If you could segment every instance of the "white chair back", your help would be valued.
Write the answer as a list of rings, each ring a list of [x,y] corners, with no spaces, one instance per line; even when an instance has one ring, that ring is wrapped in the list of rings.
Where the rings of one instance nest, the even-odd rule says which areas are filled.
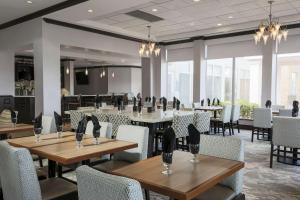
[[[42,200],[41,191],[37,176],[35,167],[31,156],[28,150],[23,148],[16,148],[12,147],[5,141],[0,141],[0,156],[1,160],[0,165],[0,176],[4,199],[9,200]]]
[[[253,113],[253,127],[260,128],[271,128],[272,126],[272,112],[270,108],[254,108]]]
[[[279,109],[279,116],[293,117],[292,116],[292,109]]]
[[[240,110],[241,106],[239,105],[233,105],[232,107],[231,120],[234,122],[238,121],[240,117]]]
[[[194,117],[194,115],[192,114],[177,114],[179,115],[174,115],[173,120],[172,127],[175,133],[177,139],[178,138],[185,137],[189,135],[188,130],[188,125],[193,123]]]
[[[135,162],[141,160],[143,160],[147,158],[148,146],[149,128],[145,127],[129,125],[120,125],[118,129],[117,135],[116,138],[117,140],[121,140],[133,142],[138,143],[138,147],[133,149],[128,150],[114,154],[114,159],[121,160],[123,160],[131,162]]]
[[[225,105],[224,107],[223,105],[223,110],[221,115],[221,119],[223,123],[229,123],[231,119],[231,117],[232,105]]]
[[[194,102],[193,104],[193,108],[200,108],[201,107],[201,103],[199,102]]]
[[[139,200],[143,199],[143,195],[141,187],[138,181],[131,179],[123,177],[107,174],[91,168],[87,166],[82,166],[76,169],[76,173],[78,185],[78,192],[79,200],[93,200],[97,199],[106,200]]]
[[[44,116],[43,114],[42,119],[42,134],[45,134],[56,133],[56,128],[55,121],[53,116]]]
[[[211,116],[210,112],[202,112],[196,111],[194,114],[194,124],[198,131],[201,133],[209,132],[210,130],[210,114]]]
[[[100,126],[101,126],[100,131],[100,137],[102,137],[111,138],[112,134],[112,124],[107,122],[99,122]],[[94,128],[92,121],[89,121],[87,124],[86,131],[85,133],[89,135],[93,135],[93,126]]]
[[[293,148],[300,148],[300,118],[292,117],[274,117],[273,120],[274,124],[273,125],[273,132],[272,141],[274,145],[278,145]]]
[[[102,107],[107,107],[107,103],[106,102],[102,102]]]
[[[272,110],[273,111],[277,112],[281,109],[284,109],[286,107],[283,105],[273,105],[271,106]]]
[[[231,136],[233,137],[221,137],[217,136],[205,135],[202,134],[200,137],[200,149],[199,153],[201,154],[218,157],[228,159],[240,161],[244,161],[244,145],[243,140],[237,137]],[[243,182],[243,170],[239,170],[239,171],[223,181],[220,183],[231,188],[236,194],[237,195],[241,193],[242,192]]]

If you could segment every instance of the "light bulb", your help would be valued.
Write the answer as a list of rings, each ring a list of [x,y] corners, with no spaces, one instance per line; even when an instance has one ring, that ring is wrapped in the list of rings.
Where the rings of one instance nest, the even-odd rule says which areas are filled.
[[[69,72],[69,67],[67,67],[66,70],[66,74],[69,74],[70,70]]]
[[[161,48],[157,47],[154,52],[157,57],[160,53],[160,49]]]
[[[141,56],[143,56],[144,52],[145,51],[141,48],[140,47],[139,54]]]
[[[88,69],[86,68],[85,73],[86,77],[88,74]]]
[[[114,72],[112,72],[112,78],[116,77],[115,76]]]
[[[283,29],[282,34],[285,41],[287,39],[288,31],[289,30],[284,30]]]
[[[256,31],[257,38],[258,36],[258,41],[260,41],[263,35],[262,33],[258,31],[257,33]]]
[[[255,42],[256,46],[259,40],[258,39],[258,35],[256,33],[254,36],[254,37]]]
[[[151,43],[149,46],[150,53],[152,54],[153,51],[155,47],[155,43]]]
[[[279,23],[275,25],[276,32],[277,31],[279,31],[281,25]]]
[[[265,26],[261,25],[259,28],[260,33],[263,34],[265,30]]]
[[[147,51],[145,52],[147,57],[149,56],[149,50],[145,50]]]
[[[103,76],[105,76],[105,70],[103,70]]]
[[[101,72],[100,74],[100,78],[104,77],[103,76]]]
[[[280,43],[282,39],[283,35],[281,32],[277,35],[277,39],[278,43]]]
[[[269,37],[268,35],[263,35],[263,39],[265,46],[267,43],[267,41]]]

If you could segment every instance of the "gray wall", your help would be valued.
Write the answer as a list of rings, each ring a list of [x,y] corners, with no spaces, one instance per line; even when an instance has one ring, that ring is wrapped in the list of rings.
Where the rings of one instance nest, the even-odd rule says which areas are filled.
[[[99,69],[90,69],[89,72],[89,84],[87,85],[78,85],[76,82],[76,74],[74,74],[74,94],[94,95],[97,94],[106,94],[108,91],[108,75],[107,70],[105,70],[106,74],[104,77],[100,78],[100,74]]]

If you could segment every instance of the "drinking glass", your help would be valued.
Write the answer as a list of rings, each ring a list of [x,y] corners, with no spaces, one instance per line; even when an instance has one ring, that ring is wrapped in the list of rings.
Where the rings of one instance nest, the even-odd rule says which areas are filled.
[[[57,127],[57,138],[61,138],[62,137],[63,127],[62,125],[61,125]]]
[[[162,174],[166,175],[170,175],[172,174],[172,170],[170,168],[172,163],[172,159],[173,153],[162,153],[162,158],[163,164],[165,168],[164,172],[163,170],[162,173]]]
[[[81,133],[76,133],[76,139],[77,149],[80,149],[82,147],[82,143],[83,135],[85,134]]]
[[[190,162],[195,163],[199,163],[199,160],[197,156],[199,152],[199,149],[200,145],[198,144],[190,144],[189,147],[190,147],[190,151],[193,155],[193,157],[190,161]]]
[[[42,130],[42,128],[34,128],[34,133],[36,137],[36,142],[40,142],[40,137]]]

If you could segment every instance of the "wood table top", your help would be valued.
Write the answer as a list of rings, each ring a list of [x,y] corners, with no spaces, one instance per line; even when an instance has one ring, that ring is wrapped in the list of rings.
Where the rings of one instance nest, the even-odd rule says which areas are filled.
[[[122,151],[129,149],[136,148],[139,144],[130,142],[118,140],[104,138],[100,138],[100,144],[95,146],[93,138],[88,138],[84,139],[82,143],[83,147],[77,148],[75,140],[73,141],[66,142],[43,146],[38,147],[30,149],[32,153],[64,165],[72,164],[76,163],[96,157],[99,157],[103,155],[110,154]]]
[[[40,138],[40,142],[36,142],[36,138],[35,136],[25,137],[20,138],[12,139],[7,140],[9,144],[13,146],[18,147],[28,148],[29,150],[32,148],[55,144],[60,143],[75,141],[75,133],[73,132],[63,132],[61,138],[57,138],[57,134],[56,133],[48,134],[41,134]],[[85,136],[88,137],[90,136]]]
[[[16,127],[13,126],[13,124],[0,124],[0,134],[14,133],[18,132],[33,131],[33,125],[27,124],[16,124]]]
[[[161,173],[164,169],[162,162],[161,156],[153,157],[133,164],[114,171],[113,173],[117,175],[123,176],[137,180],[141,183],[142,187],[161,194],[177,199],[184,200],[192,199],[209,189],[224,179],[230,176],[244,167],[244,163],[243,162],[202,155],[198,156],[200,162],[196,164],[190,162],[193,156],[190,152],[175,151],[173,157],[173,164],[170,166],[174,173],[168,176]]]

